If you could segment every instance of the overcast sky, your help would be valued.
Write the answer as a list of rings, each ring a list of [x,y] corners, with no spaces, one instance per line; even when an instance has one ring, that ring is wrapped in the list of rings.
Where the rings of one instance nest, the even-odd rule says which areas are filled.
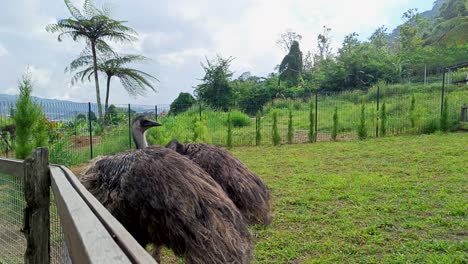
[[[121,53],[140,53],[152,59],[150,63],[134,66],[155,76],[161,81],[156,84],[159,93],[148,92],[146,96],[133,98],[128,96],[116,79],[112,84],[111,103],[163,104],[171,103],[180,91],[193,93],[193,88],[203,76],[203,71],[200,65],[205,56],[212,58],[217,54],[227,57],[233,55],[232,69],[235,73],[235,77],[246,71],[259,76],[264,76],[273,71],[285,54],[275,43],[281,33],[289,28],[302,35],[301,49],[304,53],[308,50],[315,51],[317,35],[322,31],[322,26],[326,25],[332,28],[331,34],[335,53],[345,34],[356,32],[365,40],[379,25],[384,25],[391,30],[400,23],[402,13],[410,8],[418,8],[420,12],[432,8],[432,0],[242,0],[230,1],[224,0],[113,0],[102,1],[96,0],[96,5],[100,7],[104,3],[113,3],[112,17],[116,19],[124,20],[139,33],[139,40],[133,44],[114,46]],[[17,82],[28,64],[35,83],[33,94],[40,97],[69,100],[82,102],[95,101],[95,89],[93,83],[85,83],[72,86],[70,82],[70,75],[64,73],[64,68],[84,49],[84,43],[75,43],[68,39],[59,43],[54,35],[45,32],[45,26],[61,18],[70,17],[62,0],[2,0],[0,11],[0,93],[17,94]],[[75,0],[76,5],[81,6],[82,1]],[[101,89],[105,78],[101,77]]]

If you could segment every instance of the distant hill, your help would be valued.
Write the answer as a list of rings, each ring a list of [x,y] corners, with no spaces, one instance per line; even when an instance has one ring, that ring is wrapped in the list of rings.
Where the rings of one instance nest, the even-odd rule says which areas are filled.
[[[86,114],[89,108],[88,103],[82,103],[64,100],[51,99],[43,98],[32,96],[33,100],[40,103],[43,107],[46,115],[49,120],[66,120],[81,113]],[[11,106],[13,108],[18,96],[14,95],[0,94],[0,116],[10,116],[9,109]],[[154,110],[154,106],[136,105],[131,105],[131,110],[138,113],[153,112]],[[91,102],[91,111],[97,113],[97,104]],[[120,105],[120,109],[127,111],[127,106]]]
[[[433,5],[433,9],[425,11],[420,13],[421,17],[426,18],[432,21],[434,21],[438,15],[439,11],[443,4],[447,2],[449,0],[436,0]],[[401,25],[399,25],[389,34],[388,38],[390,43],[394,41],[398,38],[399,32]]]

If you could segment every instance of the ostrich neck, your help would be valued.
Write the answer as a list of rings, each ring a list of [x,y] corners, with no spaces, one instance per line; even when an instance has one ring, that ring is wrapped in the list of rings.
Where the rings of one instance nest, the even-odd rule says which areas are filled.
[[[136,145],[137,149],[143,149],[148,147],[148,145],[145,134],[147,132],[137,132],[136,134],[134,130],[133,134],[133,138]]]

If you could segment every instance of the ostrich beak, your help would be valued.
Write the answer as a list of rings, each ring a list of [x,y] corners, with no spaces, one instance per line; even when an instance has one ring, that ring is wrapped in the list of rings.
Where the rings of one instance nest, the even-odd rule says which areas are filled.
[[[161,123],[149,120],[145,120],[142,124],[143,127],[145,128],[149,128],[157,126],[162,126],[162,124]]]

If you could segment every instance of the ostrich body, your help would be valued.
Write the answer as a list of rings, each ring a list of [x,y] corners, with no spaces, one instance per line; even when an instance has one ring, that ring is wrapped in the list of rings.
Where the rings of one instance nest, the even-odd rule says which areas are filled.
[[[184,155],[194,162],[207,172],[224,190],[241,212],[246,220],[250,224],[260,224],[267,225],[271,223],[270,200],[270,192],[259,176],[252,172],[238,159],[233,155],[224,149],[206,144],[197,143],[182,144],[173,139],[166,147],[176,151],[181,154]]]
[[[186,263],[250,263],[250,235],[241,214],[219,185],[204,171],[188,159],[169,149],[158,147],[150,147],[111,156],[102,157],[94,160],[80,179],[84,186],[123,224],[143,247],[152,242],[154,246],[153,257],[159,261],[160,247],[164,245],[173,250],[176,255],[185,258]],[[134,140],[139,148],[145,145],[144,133],[147,128],[160,124],[137,117],[133,125]]]

